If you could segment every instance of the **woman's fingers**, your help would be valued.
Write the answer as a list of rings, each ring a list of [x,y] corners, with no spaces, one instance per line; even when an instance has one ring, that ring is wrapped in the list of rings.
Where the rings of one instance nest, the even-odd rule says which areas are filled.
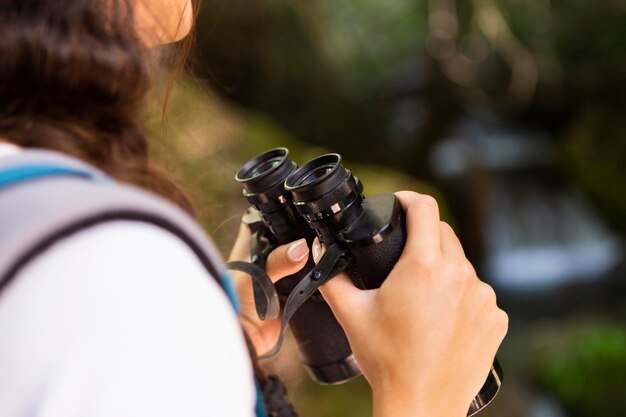
[[[436,201],[433,197],[412,192],[402,191],[396,194],[406,214],[407,235],[409,238],[405,248],[405,252],[410,252],[422,257],[430,257],[438,255],[441,251],[440,247],[441,243],[441,235],[439,209]]]
[[[444,255],[445,256],[453,258],[465,258],[465,254],[461,244],[459,240],[451,226],[447,223],[442,221],[440,224],[440,228],[441,250]]]
[[[344,327],[348,324],[350,318],[355,316],[355,311],[361,311],[364,306],[362,303],[366,301],[367,297],[372,296],[369,293],[376,290],[359,290],[345,273],[341,273],[336,276],[320,287],[320,292],[331,308],[335,316]],[[325,248],[320,243],[317,237],[313,241],[312,248],[314,262],[317,264],[325,252]]]
[[[376,290],[359,290],[344,272],[336,276],[320,287],[320,291],[338,320],[345,328],[351,326],[352,319],[357,319],[363,315],[358,312],[365,313],[367,307],[363,304],[371,297]]]
[[[269,277],[275,282],[286,276],[293,274],[297,272],[304,267],[308,258],[309,250],[305,239],[301,239],[288,244],[282,245],[273,250],[268,257],[266,267],[266,271]],[[230,254],[229,261],[250,261],[250,243],[251,235],[249,229],[245,224],[241,223],[238,235]]]
[[[245,261],[249,260],[250,254],[250,240],[251,236],[248,226],[241,222],[237,237],[234,244],[229,257],[229,261]]]
[[[266,271],[270,278],[275,282],[286,276],[294,274],[301,270],[305,265],[309,256],[309,250],[306,239],[301,239],[288,244],[282,245],[273,250],[268,257],[266,267]]]

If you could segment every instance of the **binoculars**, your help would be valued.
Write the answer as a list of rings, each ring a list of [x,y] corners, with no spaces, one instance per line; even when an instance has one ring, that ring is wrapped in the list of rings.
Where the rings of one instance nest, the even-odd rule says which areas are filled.
[[[270,355],[275,354],[281,346],[283,329],[288,323],[298,345],[303,364],[316,382],[323,384],[339,384],[355,378],[361,374],[343,330],[317,288],[343,270],[359,289],[379,288],[401,255],[406,239],[405,215],[394,193],[384,193],[365,198],[361,181],[343,166],[341,155],[333,153],[320,156],[299,167],[292,161],[286,148],[275,148],[256,156],[243,165],[236,175],[236,179],[243,187],[243,194],[251,205],[243,216],[243,221],[251,231],[251,263],[238,262],[230,263],[231,269],[238,269],[251,274],[257,311],[261,319],[277,317],[282,307],[281,339]],[[316,236],[328,248],[316,266],[311,256],[302,270],[273,284],[264,272],[267,256],[277,246],[304,238],[310,246]],[[499,363],[495,360],[484,385],[472,403],[468,412],[469,417],[481,410],[494,398],[500,387],[503,376]]]

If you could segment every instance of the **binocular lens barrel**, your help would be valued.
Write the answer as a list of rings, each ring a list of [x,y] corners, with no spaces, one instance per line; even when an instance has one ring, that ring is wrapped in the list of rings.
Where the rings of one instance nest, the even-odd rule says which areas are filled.
[[[330,243],[336,239],[337,233],[350,224],[361,214],[362,190],[362,186],[359,180],[355,177],[343,166],[341,155],[333,153],[320,156],[308,162],[293,172],[286,180],[284,188],[292,193],[294,205],[298,211],[318,233],[324,243]]]
[[[256,207],[264,223],[271,231],[276,244],[284,244],[304,237],[310,246],[316,233],[294,207],[292,193],[284,188],[285,179],[296,169],[296,165],[290,160],[288,150],[284,148],[276,148],[259,155],[246,163],[236,175],[236,179],[244,188],[244,195],[251,204]],[[312,297],[303,304],[290,321],[291,328],[299,347],[303,363],[309,372],[316,381],[323,384],[335,384],[347,381],[361,374],[355,360],[344,332],[326,302],[320,297]],[[315,265],[311,256],[304,269],[293,275],[279,281],[275,284],[278,294],[286,298],[290,294],[294,287]],[[335,167],[336,163],[331,163],[308,174],[304,181],[311,185],[323,178]]]

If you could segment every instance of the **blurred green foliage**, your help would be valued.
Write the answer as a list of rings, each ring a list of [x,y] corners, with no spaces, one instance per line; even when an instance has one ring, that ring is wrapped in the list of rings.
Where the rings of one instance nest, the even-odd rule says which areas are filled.
[[[293,396],[294,405],[300,417],[326,417],[349,416],[372,416],[371,390],[364,377],[360,377],[343,385],[327,386],[316,385],[312,380],[308,380],[295,391],[298,395]]]
[[[320,35],[318,40],[343,89],[356,99],[362,98],[376,93],[380,86],[389,80],[398,64],[423,52],[423,47],[427,33],[424,24],[427,13],[424,2],[418,2],[402,0],[390,0],[383,2],[372,0],[358,0],[347,2],[337,2],[329,0],[317,1],[317,23]]]
[[[573,182],[579,184],[596,203],[615,228],[626,233],[626,192],[626,163],[626,120],[624,116],[625,109],[617,108],[606,111],[600,108],[590,107],[586,112],[582,113],[578,120],[572,124],[565,134],[561,144],[560,161],[563,171],[568,173]]]
[[[538,361],[536,375],[540,386],[557,397],[563,405],[571,417],[583,417],[594,416],[619,417],[626,415],[626,356],[626,331],[623,326],[605,322],[597,322],[584,325],[577,324],[575,329],[552,345],[544,348]]]
[[[382,3],[369,0],[300,2],[265,1],[252,4],[243,0],[233,0],[226,5],[214,0],[206,0],[200,14],[197,72],[223,97],[267,117],[304,142],[339,151],[358,161],[384,164],[415,175],[429,177],[426,156],[433,145],[448,134],[453,119],[465,115],[496,117],[513,125],[522,124],[548,132],[554,141],[569,139],[566,133],[589,111],[620,115],[624,113],[626,84],[626,6],[622,0],[585,1],[483,0],[394,0]],[[611,140],[622,141],[625,134],[622,128]],[[587,133],[594,141],[599,132],[591,127]]]

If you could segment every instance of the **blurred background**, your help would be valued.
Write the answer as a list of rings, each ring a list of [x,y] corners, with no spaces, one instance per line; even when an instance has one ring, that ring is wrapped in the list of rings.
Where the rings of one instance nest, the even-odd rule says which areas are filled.
[[[227,256],[246,203],[233,176],[243,162],[270,147],[287,146],[298,163],[328,151],[342,153],[347,167],[363,180],[366,195],[406,188],[429,193],[439,200],[445,220],[453,225],[482,278],[495,287],[500,305],[510,314],[510,331],[498,355],[506,376],[500,395],[481,415],[520,417],[622,417],[626,415],[626,273],[623,244],[626,227],[626,4],[625,0],[354,0],[348,1],[202,0],[192,68],[176,84],[162,125],[158,103],[146,116],[157,137],[154,155],[186,184],[204,225]],[[293,346],[286,346],[279,359],[267,365],[284,376],[301,417],[370,415],[370,390],[362,378],[337,387],[315,386],[300,365]]]

